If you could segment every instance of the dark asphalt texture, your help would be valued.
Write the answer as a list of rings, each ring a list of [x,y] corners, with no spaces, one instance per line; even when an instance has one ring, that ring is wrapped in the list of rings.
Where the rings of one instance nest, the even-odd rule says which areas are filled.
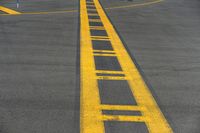
[[[2,12],[0,14],[0,133],[79,133],[79,87],[79,73],[78,75],[79,62],[77,50],[79,49],[79,25],[78,12],[68,13],[46,14],[33,15],[1,16]],[[175,133],[200,133],[200,25],[200,0],[166,0],[161,3],[142,7],[129,8],[106,10],[109,17],[125,43],[129,51],[140,67],[140,70],[149,86],[152,93],[162,111]],[[14,0],[3,1],[0,4],[7,7],[14,9],[20,12],[30,12],[53,11],[73,9],[78,9],[78,1],[66,0],[33,0],[21,0],[20,8],[17,9]],[[131,133],[136,130],[140,133],[144,133],[145,126],[136,124],[137,130],[128,123],[114,123],[105,123],[106,133],[120,133],[122,132]],[[119,0],[101,0],[103,7],[109,7],[119,5],[128,5],[145,1],[136,0],[131,1]],[[112,92],[108,90],[107,92],[100,92],[103,97],[110,98],[113,103]],[[118,86],[116,82],[115,87],[126,87],[121,82]],[[128,95],[122,95],[117,98],[128,98]]]

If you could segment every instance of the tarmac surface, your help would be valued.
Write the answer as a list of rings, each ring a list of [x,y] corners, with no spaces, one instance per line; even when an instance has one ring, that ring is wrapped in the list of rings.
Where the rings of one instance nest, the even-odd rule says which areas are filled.
[[[79,1],[75,0],[42,0],[20,0],[20,8],[16,8],[16,2],[13,0],[2,0],[0,5],[12,9],[21,13],[20,15],[4,15],[4,12],[0,11],[0,133],[80,133],[80,128],[80,43]],[[108,16],[124,43],[131,56],[133,57],[139,66],[139,70],[148,86],[158,105],[172,129],[174,133],[200,133],[200,29],[200,0],[165,0],[157,3],[146,5],[140,4],[150,2],[153,0],[135,0],[131,1],[121,0],[100,0]],[[133,126],[129,123],[114,123],[105,123],[106,133],[144,133],[148,132],[145,126],[141,125],[137,125]],[[106,93],[100,92],[104,99],[117,102],[123,102],[123,99],[128,99],[130,92],[125,93],[120,88],[125,87],[123,83],[117,83],[113,86],[120,96],[111,96],[114,92],[113,89],[108,89]],[[106,64],[118,69],[116,64],[109,64],[109,62],[99,59],[102,68]],[[136,101],[128,101],[130,104]]]

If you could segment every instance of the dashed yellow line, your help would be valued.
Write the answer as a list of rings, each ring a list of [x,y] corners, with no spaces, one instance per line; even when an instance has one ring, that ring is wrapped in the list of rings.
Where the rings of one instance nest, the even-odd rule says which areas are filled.
[[[22,13],[16,11],[3,6],[0,6],[0,11],[2,11],[9,14],[14,15],[18,15]]]
[[[80,0],[80,53],[81,57],[80,58],[81,83],[80,114],[80,133],[105,133],[104,121],[137,122],[143,122],[147,126],[149,133],[173,133],[172,129],[163,115],[152,95],[139,72],[137,68],[129,55],[120,38],[115,30],[113,26],[107,17],[98,0],[84,0]],[[98,80],[121,81],[119,80],[127,81],[133,96],[137,103],[137,105],[106,105],[102,104],[99,92]],[[95,58],[93,58],[97,56],[103,56],[103,58],[110,58],[110,56],[116,57],[122,69],[123,70],[118,71],[114,70],[96,70]],[[107,110],[140,111],[142,116],[122,115],[110,115],[102,114],[102,110]],[[101,42],[110,41],[112,46],[113,50],[93,50],[93,40]],[[106,31],[107,35],[92,36],[90,32],[90,27],[96,23],[102,23],[103,27],[100,28]],[[90,15],[91,10],[88,10],[87,3],[89,3],[85,1],[88,1],[94,4],[96,8],[97,14]],[[96,21],[91,22],[88,16],[95,16],[100,17],[100,21],[96,22]],[[101,30],[96,29],[96,32],[99,32]],[[94,27],[91,29],[94,30]]]

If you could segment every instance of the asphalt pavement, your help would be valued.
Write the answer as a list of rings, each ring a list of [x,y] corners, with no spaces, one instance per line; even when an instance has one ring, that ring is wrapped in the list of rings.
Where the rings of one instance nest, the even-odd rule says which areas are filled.
[[[20,0],[20,7],[16,8],[16,1],[12,0],[2,0],[0,5],[12,9],[21,13],[20,15],[4,15],[5,13],[0,10],[0,133],[80,133],[80,128],[80,42],[79,1],[65,0],[33,0]],[[114,26],[132,58],[137,65],[139,70],[167,121],[175,133],[200,133],[200,30],[200,0],[166,0],[155,3],[145,4],[154,0],[100,0],[109,18]],[[131,126],[131,123],[105,123],[105,133],[130,133],[134,132],[143,133],[148,132],[144,125],[139,125]],[[115,91],[107,89],[104,93],[100,92],[103,97],[112,102],[123,103],[123,100],[130,96],[131,92],[124,93],[120,88],[127,88],[123,83],[116,82],[113,87]],[[100,67],[110,63],[99,58]],[[110,67],[116,67],[116,64],[110,64]],[[117,96],[113,96],[114,92],[119,92]],[[131,104],[136,101],[129,101]]]

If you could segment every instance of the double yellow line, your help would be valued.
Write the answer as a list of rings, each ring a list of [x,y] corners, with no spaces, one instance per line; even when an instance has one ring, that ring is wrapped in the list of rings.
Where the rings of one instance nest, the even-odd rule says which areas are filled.
[[[6,13],[14,15],[21,14],[21,13],[6,7],[2,6],[0,6],[0,11],[2,11]]]
[[[107,17],[98,0],[80,0],[80,49],[81,55],[80,59],[81,81],[80,116],[80,127],[81,133],[105,133],[104,121],[109,121],[132,122],[143,122],[147,126],[149,133],[171,133],[173,132],[167,121],[160,110],[157,104],[135,65],[126,50],[120,38],[115,30],[113,26]],[[127,81],[133,97],[136,99],[137,105],[120,105],[102,104],[101,99],[99,92],[98,82],[99,80],[110,81],[118,81],[122,80]],[[121,66],[122,70],[98,70],[97,64],[95,62],[95,57],[99,56],[106,58],[111,56],[116,58]],[[122,115],[110,115],[101,113],[103,110],[116,111],[137,111],[141,112],[142,116]],[[93,49],[94,41],[104,42],[106,41],[110,43],[113,49],[112,50],[102,49]],[[108,35],[93,36],[91,32],[93,30],[97,33],[101,31],[105,31]],[[99,74],[104,75],[99,77]]]

